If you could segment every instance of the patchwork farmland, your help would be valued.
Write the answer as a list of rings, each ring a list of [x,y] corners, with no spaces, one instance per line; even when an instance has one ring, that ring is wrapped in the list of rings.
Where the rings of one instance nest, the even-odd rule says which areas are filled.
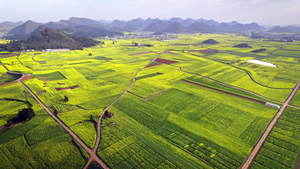
[[[289,43],[285,42],[266,41],[227,34],[197,34],[196,36],[178,35],[178,40],[170,41],[159,41],[155,39],[145,39],[113,40],[98,39],[105,44],[81,50],[54,52],[0,53],[0,104],[0,163],[3,168],[121,168],[237,168],[241,168],[267,128],[277,113],[278,109],[266,106],[267,102],[281,106],[285,103],[300,79],[299,52],[292,50],[300,45],[298,41]],[[290,168],[299,167],[300,136],[299,129],[300,94],[297,92],[273,128],[251,164],[252,168]],[[8,125],[7,122],[18,116],[18,110],[32,107],[37,115],[27,122]],[[37,97],[71,132],[66,132],[44,109],[33,96]],[[252,59],[260,60],[274,64],[278,67],[271,67],[245,62]],[[253,49],[232,47],[246,41]],[[201,44],[208,39],[215,39],[220,44]],[[145,46],[131,46],[132,42],[154,45],[149,47]],[[263,45],[266,50],[256,53],[250,51],[261,49]],[[75,138],[74,134],[86,145],[86,149]],[[32,94],[22,86],[22,83],[29,88]]]

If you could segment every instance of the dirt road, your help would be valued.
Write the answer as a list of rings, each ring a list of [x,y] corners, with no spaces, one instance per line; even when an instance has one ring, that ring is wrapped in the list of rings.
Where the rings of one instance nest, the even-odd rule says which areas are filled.
[[[109,167],[98,157],[96,153],[87,146],[78,136],[63,123],[60,119],[56,117],[34,93],[22,82],[22,78],[23,79],[25,75],[20,73],[12,72],[10,72],[1,62],[0,64],[5,67],[7,71],[13,74],[16,74],[21,75],[23,76],[16,81],[21,84],[32,96],[44,109],[64,130],[83,148],[85,149],[90,156],[90,160],[97,162],[101,167],[105,169],[109,169]]]
[[[112,106],[120,99],[125,95],[134,83],[135,81],[135,79],[138,73],[144,69],[149,65],[156,59],[160,56],[160,53],[158,53],[157,57],[156,57],[152,60],[145,66],[136,72],[134,75],[131,83],[122,94],[107,107],[101,114],[98,120],[97,125],[97,138],[96,143],[93,149],[93,151],[96,155],[96,153],[100,143],[101,135],[101,122],[105,112],[106,111]],[[85,166],[84,168],[87,168],[92,161],[90,158],[89,160]]]
[[[263,134],[247,158],[240,167],[240,169],[248,169],[250,168],[261,149],[268,137],[275,125],[281,116],[291,100],[296,93],[299,88],[300,84],[300,80],[295,87],[281,107],[281,108],[265,130]]]
[[[97,150],[100,143],[101,131],[101,121],[103,116],[106,110],[107,111],[112,106],[120,99],[124,96],[131,87],[135,81],[136,75],[141,71],[147,67],[149,65],[156,59],[158,58],[160,54],[158,54],[158,56],[152,60],[145,66],[136,72],[134,75],[131,83],[123,93],[107,107],[101,114],[100,118],[98,119],[97,128],[97,140],[93,150],[95,153],[96,151]]]
[[[90,156],[90,158],[98,163],[102,166],[102,168],[106,169],[110,168],[94,153],[96,152],[93,151],[71,130],[51,112],[37,96],[21,81],[19,79],[18,82],[22,84],[22,85],[32,96],[46,111],[65,131],[83,148],[87,151]]]
[[[0,65],[2,65],[7,71],[8,73],[9,71],[9,70],[0,60]]]

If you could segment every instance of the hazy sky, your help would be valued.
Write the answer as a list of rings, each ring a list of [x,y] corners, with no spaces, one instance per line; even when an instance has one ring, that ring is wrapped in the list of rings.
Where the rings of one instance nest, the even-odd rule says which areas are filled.
[[[77,17],[84,17],[96,20],[104,19],[105,20],[112,20],[117,19],[124,20],[128,20],[140,17],[144,19],[149,18],[153,18],[168,19],[172,17],[192,18],[197,19],[202,18],[215,20],[219,22],[227,22],[236,21],[244,23],[256,22],[260,24],[275,24],[279,25],[288,24],[300,24],[300,0],[0,0],[0,22],[7,21],[22,21],[31,20],[41,22],[58,21],[62,19],[67,19],[72,16]]]

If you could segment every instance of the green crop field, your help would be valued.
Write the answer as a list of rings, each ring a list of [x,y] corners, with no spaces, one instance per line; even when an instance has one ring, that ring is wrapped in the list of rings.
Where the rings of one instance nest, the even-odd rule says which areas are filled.
[[[300,71],[298,43],[284,43],[268,41],[230,34],[197,34],[193,36],[185,35],[178,35],[179,40],[169,41],[160,41],[154,38],[142,39],[122,39],[114,40],[100,39],[105,44],[81,50],[58,52],[39,52],[16,53],[0,52],[0,60],[10,71],[23,73],[30,77],[23,82],[52,112],[56,111],[57,117],[79,137],[89,148],[93,149],[97,139],[96,123],[102,112],[124,92],[131,83],[136,72],[143,68],[137,75],[133,84],[126,94],[108,110],[114,116],[110,118],[103,117],[101,125],[101,141],[96,153],[112,169],[135,168],[171,168],[239,168],[250,152],[278,110],[264,105],[265,101],[280,105],[284,102],[300,79]],[[4,84],[17,79],[7,75],[5,67],[0,65],[0,158],[1,168],[83,168],[90,157],[43,109],[24,88],[20,83]],[[254,163],[253,168],[293,168],[299,151],[299,109],[288,108],[277,124]],[[10,120],[17,117],[19,110],[32,106],[36,114],[30,121],[9,127],[3,126]],[[274,63],[277,67],[269,67],[246,62],[253,59]],[[298,92],[290,104],[300,106],[300,97]],[[200,43],[211,38],[221,43],[214,45]],[[232,47],[241,43],[247,43],[254,48],[238,48]],[[152,47],[143,46],[139,47],[131,46],[132,42],[153,45]],[[267,50],[257,53],[250,52],[262,48]],[[89,168],[98,166],[93,162]],[[159,55],[159,59],[149,62]],[[238,88],[222,85],[227,84]]]
[[[1,129],[0,134],[0,151],[1,161],[0,159],[1,168],[61,168],[59,167],[68,168],[79,168],[84,166],[84,158],[70,136],[56,123],[28,93],[24,92],[24,88],[18,83],[0,87],[1,91],[1,97],[12,98],[27,101],[31,104],[37,115],[27,123],[16,124],[14,127]],[[19,108],[20,109],[28,107],[31,105],[21,102],[15,101],[7,101],[1,100],[1,126],[5,124],[9,120],[17,116]]]
[[[297,162],[297,157],[300,147],[300,138],[299,133],[300,129],[299,125],[300,117],[299,113],[296,109],[288,108],[280,119],[271,133],[268,139],[257,158],[254,164],[253,168],[262,168],[261,165],[265,168],[293,168],[296,163],[299,163],[299,158]]]

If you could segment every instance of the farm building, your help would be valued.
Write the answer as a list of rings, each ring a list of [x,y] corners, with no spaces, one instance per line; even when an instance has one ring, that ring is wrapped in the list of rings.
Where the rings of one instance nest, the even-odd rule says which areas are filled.
[[[42,50],[42,52],[57,52],[66,51],[70,51],[70,49],[45,49],[47,50]]]
[[[273,108],[280,109],[280,106],[278,105],[267,102],[266,103],[265,105]]]

